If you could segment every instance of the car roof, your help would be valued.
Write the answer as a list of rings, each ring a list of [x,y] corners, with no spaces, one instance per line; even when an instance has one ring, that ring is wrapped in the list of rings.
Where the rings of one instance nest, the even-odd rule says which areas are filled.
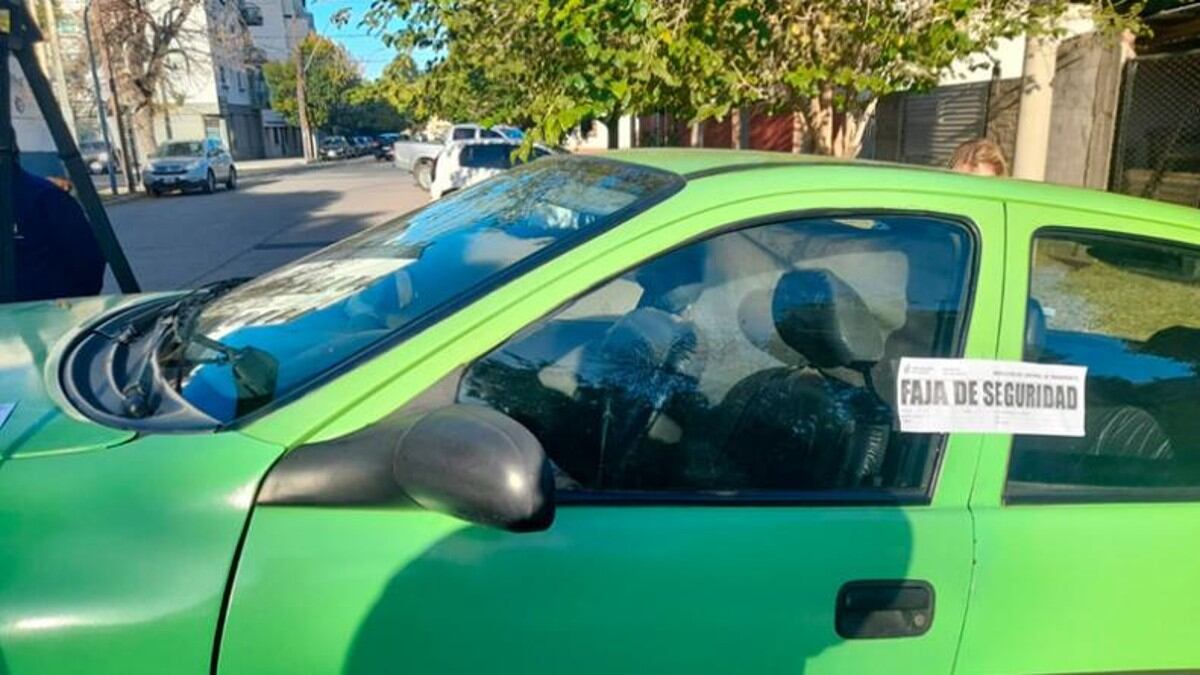
[[[643,165],[676,173],[689,181],[754,171],[802,170],[815,181],[821,181],[821,177],[848,171],[876,174],[871,180],[880,187],[911,188],[1005,201],[1069,207],[1147,219],[1163,220],[1200,229],[1200,209],[1097,190],[1018,179],[975,176],[940,168],[873,161],[765,151],[688,148],[650,148],[607,151],[597,156]]]

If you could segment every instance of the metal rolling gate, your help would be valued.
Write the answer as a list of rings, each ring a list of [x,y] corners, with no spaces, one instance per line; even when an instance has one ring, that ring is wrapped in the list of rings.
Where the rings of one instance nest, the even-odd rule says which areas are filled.
[[[1111,190],[1136,196],[1200,207],[1200,49],[1187,52],[1150,55],[1136,58],[1126,64],[1122,84],[1122,96],[1109,185]]]

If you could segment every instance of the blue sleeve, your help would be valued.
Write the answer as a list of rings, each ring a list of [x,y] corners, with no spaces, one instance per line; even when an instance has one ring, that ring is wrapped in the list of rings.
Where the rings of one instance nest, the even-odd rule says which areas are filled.
[[[61,252],[63,267],[71,272],[74,282],[73,287],[81,294],[93,295],[99,293],[102,287],[105,262],[104,257],[80,204],[69,194],[61,190],[54,189],[43,192],[38,204],[39,220],[47,224],[56,250]]]

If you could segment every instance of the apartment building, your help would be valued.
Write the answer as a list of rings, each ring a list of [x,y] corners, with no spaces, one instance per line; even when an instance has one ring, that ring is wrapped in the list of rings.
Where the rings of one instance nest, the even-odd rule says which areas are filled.
[[[249,31],[259,61],[282,61],[294,58],[295,52],[304,38],[314,31],[313,17],[307,10],[304,0],[248,0],[246,7],[248,13],[259,20],[250,22]],[[263,82],[265,103],[261,112],[264,152],[266,157],[301,156],[303,152],[299,128],[288,124],[284,117],[270,108],[268,93]]]

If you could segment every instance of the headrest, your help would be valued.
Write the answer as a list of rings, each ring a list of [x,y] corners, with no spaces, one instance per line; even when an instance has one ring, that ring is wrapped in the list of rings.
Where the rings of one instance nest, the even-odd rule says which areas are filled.
[[[772,299],[772,314],[778,333],[789,346],[802,354],[816,367],[835,367],[878,362],[885,354],[882,330],[862,299],[852,288],[826,268],[790,271],[779,280]]]
[[[799,354],[785,343],[776,329],[772,312],[773,288],[758,287],[745,295],[739,304],[737,311],[739,326],[743,334],[751,344],[772,357],[787,365],[796,365],[805,361]]]
[[[1045,315],[1042,307],[1036,299],[1029,298],[1027,304],[1024,343],[1024,359],[1032,361],[1037,360],[1041,357],[1047,327]]]

